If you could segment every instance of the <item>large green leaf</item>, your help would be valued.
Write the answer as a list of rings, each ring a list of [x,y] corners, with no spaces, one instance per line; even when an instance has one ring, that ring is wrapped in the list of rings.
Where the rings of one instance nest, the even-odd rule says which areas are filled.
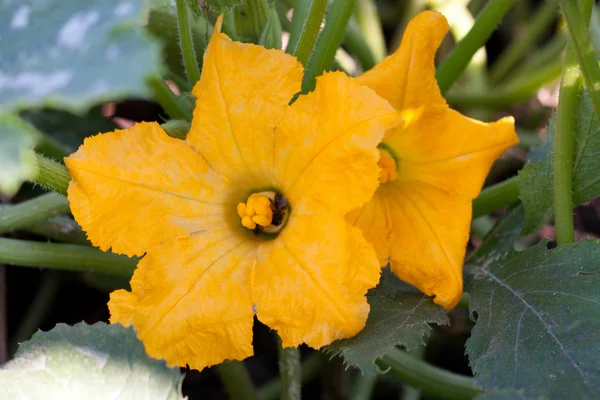
[[[468,265],[465,269],[465,288],[470,295],[470,311],[477,316],[477,322],[467,343],[467,350],[477,384],[487,391],[499,389],[517,389],[527,397],[543,399],[596,399],[600,384],[600,244],[597,240],[585,240],[579,243],[560,246],[553,250],[548,250],[545,242],[523,251],[493,254],[491,244],[485,256],[481,255],[478,259],[484,263],[478,266]]]
[[[573,130],[576,141],[573,170],[573,203],[577,205],[600,196],[600,159],[597,155],[600,151],[600,125],[597,120],[588,93],[583,91],[578,111],[577,124]],[[519,174],[519,195],[525,207],[526,213],[526,219],[523,229],[524,233],[530,233],[540,228],[553,214],[553,160],[554,154],[553,141],[556,119],[554,114],[548,127],[548,135],[549,139],[546,158],[542,161],[535,163],[529,163]]]
[[[146,77],[160,72],[160,48],[146,33],[142,25],[142,0],[0,0],[0,37],[2,41],[2,53],[0,57],[0,106],[4,108],[29,108],[37,106],[48,106],[80,112],[99,102],[130,96],[147,96],[145,81]]]
[[[182,399],[180,392],[182,376],[178,369],[166,367],[164,361],[151,359],[145,354],[143,346],[137,339],[134,330],[118,325],[109,325],[102,323],[91,325],[81,323],[71,326],[60,324],[50,331],[36,333],[31,340],[21,344],[15,359],[0,367],[0,399],[122,399],[159,400]]]
[[[448,318],[443,308],[433,303],[431,298],[423,294],[413,287],[402,282],[390,272],[388,267],[382,271],[382,277],[379,285],[368,293],[368,300],[371,308],[365,328],[355,336],[351,338],[337,341],[327,347],[326,351],[342,356],[348,364],[360,367],[364,371],[374,371],[372,361],[384,355],[397,345],[401,345],[411,349],[424,344],[424,337],[428,336],[431,331],[430,323],[441,324],[448,324]]]
[[[18,191],[24,181],[36,175],[37,169],[34,155],[30,150],[39,142],[41,135],[34,127],[28,124],[16,115],[5,113],[0,113],[0,192],[12,196]]]

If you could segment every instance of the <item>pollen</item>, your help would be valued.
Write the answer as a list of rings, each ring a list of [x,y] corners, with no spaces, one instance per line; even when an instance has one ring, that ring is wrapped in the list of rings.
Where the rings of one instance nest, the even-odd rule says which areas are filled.
[[[379,182],[384,183],[396,180],[397,176],[397,167],[396,162],[387,150],[379,148],[380,157],[378,163],[379,168],[380,166],[379,175]]]
[[[271,225],[273,220],[273,206],[271,200],[263,194],[253,193],[248,198],[246,203],[239,203],[237,206],[238,215],[240,216],[242,225],[247,228],[253,230],[258,226],[267,227]]]

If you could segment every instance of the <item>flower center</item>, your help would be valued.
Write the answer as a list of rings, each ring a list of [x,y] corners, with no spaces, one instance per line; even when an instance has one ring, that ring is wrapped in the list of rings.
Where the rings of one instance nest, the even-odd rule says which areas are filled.
[[[390,181],[394,181],[397,177],[397,167],[396,163],[394,159],[389,152],[385,149],[379,148],[380,157],[378,163],[380,168],[379,175],[379,180],[382,184]]]
[[[287,221],[289,213],[289,208],[286,199],[282,194],[271,191],[253,193],[247,198],[246,203],[239,203],[237,206],[237,211],[243,226],[251,230],[256,234],[263,233],[278,233],[283,227]]]

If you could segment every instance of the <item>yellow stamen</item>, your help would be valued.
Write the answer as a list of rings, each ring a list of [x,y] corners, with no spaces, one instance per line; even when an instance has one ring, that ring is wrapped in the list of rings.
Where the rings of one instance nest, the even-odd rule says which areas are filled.
[[[380,168],[379,175],[379,182],[384,183],[396,180],[397,176],[396,163],[394,159],[387,150],[379,148],[380,158],[378,164]]]
[[[246,203],[239,203],[237,206],[237,212],[241,219],[242,225],[247,228],[253,230],[258,226],[267,227],[271,225],[273,218],[273,207],[270,199],[264,195],[256,193],[254,193],[249,196]]]

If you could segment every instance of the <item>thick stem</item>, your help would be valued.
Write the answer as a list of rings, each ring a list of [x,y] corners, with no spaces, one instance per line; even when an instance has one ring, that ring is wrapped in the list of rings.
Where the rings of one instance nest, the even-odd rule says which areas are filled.
[[[242,361],[229,361],[227,360],[222,363],[217,365],[216,369],[229,395],[231,400],[253,400],[257,398],[255,388]]]
[[[70,175],[65,166],[42,156],[38,154],[35,154],[35,158],[37,169],[37,173],[35,177],[30,179],[30,181],[50,190],[54,191],[65,196],[67,195],[67,190],[70,180]]]
[[[295,347],[289,348],[282,348],[280,341],[278,337],[279,373],[282,386],[281,400],[301,400],[301,369],[299,349]]]
[[[474,219],[515,203],[519,201],[518,176],[516,176],[500,183],[483,189],[477,198],[473,200],[473,205],[472,218]]]
[[[462,73],[477,50],[484,45],[503,18],[505,14],[515,2],[517,0],[490,0],[484,8],[478,15],[472,28],[466,36],[457,45],[453,51],[437,70],[436,77],[442,94],[446,93],[447,91]]]
[[[301,364],[301,382],[306,382],[310,381],[317,376],[323,363],[322,360],[322,353],[316,351],[305,358],[305,359]],[[273,400],[279,397],[282,389],[282,384],[281,380],[276,378],[268,382],[257,391],[257,396],[259,400]]]
[[[155,99],[158,103],[165,111],[171,119],[175,119],[184,120],[190,122],[192,118],[192,113],[182,105],[178,98],[164,80],[159,77],[154,76],[147,78],[146,82],[153,94]]]
[[[394,349],[376,362],[381,369],[388,369],[390,375],[413,387],[421,389],[426,394],[439,399],[456,400],[472,399],[483,392],[475,386],[473,379],[437,368],[423,361],[411,356],[404,351],[399,349]]]
[[[302,84],[303,93],[306,93],[314,89],[316,82],[316,77],[320,75],[331,67],[337,49],[340,45],[350,18],[354,9],[354,1],[340,0],[334,0],[328,8],[327,16],[325,26],[319,35],[312,54],[307,64]]]
[[[304,65],[306,65],[311,54],[318,35],[320,30],[320,26],[324,17],[327,4],[327,0],[311,0],[313,1],[297,2],[298,6],[294,11],[292,23],[292,33],[290,33],[290,40],[285,51],[293,55]]]
[[[28,226],[24,227],[25,230],[50,239],[55,241],[85,245],[91,245],[86,236],[86,234],[77,223],[76,221],[66,216],[58,216],[45,220],[40,220]]]
[[[359,374],[353,388],[350,400],[367,400],[371,399],[372,393],[375,387],[377,379],[377,375],[371,373],[365,374],[359,372]]]
[[[575,138],[573,133],[577,124],[577,120],[579,101],[579,95],[583,85],[581,74],[572,46],[569,44],[566,51],[561,81],[556,119],[554,142],[553,174],[554,204],[555,224],[557,240],[559,244],[574,242],[573,204],[572,195],[573,156],[575,145]]]
[[[30,267],[38,267],[62,270],[100,272],[116,275],[131,277],[137,263],[136,259],[110,253],[106,253],[96,248],[80,245],[39,242],[0,238],[0,263]]]
[[[176,4],[178,28],[180,49],[182,54],[184,67],[189,83],[193,87],[200,78],[200,70],[196,60],[196,55],[194,46],[189,13],[185,0],[176,0]]]
[[[567,46],[561,80],[554,138],[553,179],[555,226],[558,245],[574,242],[573,203],[573,188],[572,184],[573,174],[573,158],[575,146],[575,139],[574,132],[577,126],[578,110],[580,102],[580,94],[583,88],[583,78],[582,69],[578,63],[574,43],[571,36],[571,40]],[[590,6],[585,17],[588,24],[591,13]]]
[[[46,220],[59,214],[66,214],[70,212],[69,203],[65,197],[57,193],[48,193],[41,196],[23,202],[15,205],[3,206],[0,209],[0,234],[25,228],[39,221]]]
[[[585,84],[587,90],[593,105],[597,119],[600,120],[600,68],[597,62],[594,48],[589,37],[589,18],[593,4],[593,0],[561,0],[561,9],[566,20],[570,36],[572,47],[581,69]],[[583,10],[580,10],[580,5]]]

